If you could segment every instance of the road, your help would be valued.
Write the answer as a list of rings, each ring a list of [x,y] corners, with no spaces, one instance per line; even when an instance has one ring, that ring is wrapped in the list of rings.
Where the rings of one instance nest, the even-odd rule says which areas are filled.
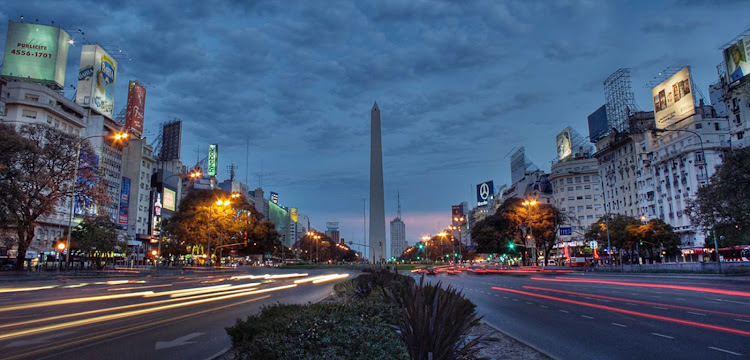
[[[440,281],[457,287],[476,304],[478,313],[491,325],[555,358],[562,359],[735,359],[750,359],[750,283],[747,279],[650,276],[593,275],[589,273],[561,274],[469,274],[465,272],[459,275],[441,274],[427,277],[432,281]]]
[[[41,281],[0,284],[0,357],[7,360],[16,359],[207,359],[232,345],[224,329],[234,324],[236,320],[258,312],[262,306],[277,303],[304,303],[318,301],[331,294],[334,283],[348,276],[342,270],[278,271],[274,269],[253,268],[232,272],[207,272],[188,275],[157,277],[143,276],[108,280],[92,279],[69,279],[61,281]],[[322,277],[339,272],[340,276]]]

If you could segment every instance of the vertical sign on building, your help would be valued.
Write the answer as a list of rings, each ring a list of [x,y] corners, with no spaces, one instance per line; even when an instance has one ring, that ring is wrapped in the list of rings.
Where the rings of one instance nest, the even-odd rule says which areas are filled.
[[[297,223],[298,221],[298,209],[296,208],[291,208],[290,211],[290,216],[293,222]]]
[[[113,104],[115,96],[115,90],[117,66],[117,62],[103,49],[98,45],[93,45],[83,45],[81,53],[81,62],[78,79],[78,83],[75,102],[85,107],[88,107],[100,114],[113,119]]]
[[[122,177],[121,187],[120,202],[119,212],[118,223],[124,230],[128,230],[129,208],[129,202],[130,186],[131,182],[129,177]]]
[[[208,176],[213,177],[217,175],[218,155],[218,143],[209,145],[208,157],[207,162],[208,160]]]
[[[125,128],[128,130],[132,130],[141,136],[143,133],[144,114],[146,89],[139,82],[130,80],[129,84],[128,93],[125,122]]]
[[[279,202],[278,197],[278,193],[274,192],[270,192],[270,199],[273,203],[278,205]]]

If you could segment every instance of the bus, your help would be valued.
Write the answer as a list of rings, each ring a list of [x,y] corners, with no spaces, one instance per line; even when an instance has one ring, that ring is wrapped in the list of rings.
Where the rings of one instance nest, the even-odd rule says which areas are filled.
[[[729,262],[750,262],[750,245],[740,245],[731,247],[724,248],[720,248],[719,252],[722,258],[722,261]]]

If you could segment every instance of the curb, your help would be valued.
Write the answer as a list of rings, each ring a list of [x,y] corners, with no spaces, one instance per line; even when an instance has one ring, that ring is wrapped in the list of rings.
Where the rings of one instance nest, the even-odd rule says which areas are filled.
[[[502,330],[496,326],[486,321],[482,320],[482,323],[488,326],[498,332],[534,350],[551,359],[559,359],[555,357],[533,345],[519,339]]]
[[[216,359],[221,356],[222,356],[228,352],[232,349],[232,346],[229,346],[212,355],[211,355],[204,360],[212,360]]]

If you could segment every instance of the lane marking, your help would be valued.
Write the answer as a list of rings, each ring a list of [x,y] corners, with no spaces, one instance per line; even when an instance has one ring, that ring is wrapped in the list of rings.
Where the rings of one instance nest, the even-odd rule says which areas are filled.
[[[653,335],[661,337],[670,339],[674,339],[674,337],[662,334],[656,333],[650,333]]]
[[[626,305],[635,306],[637,305],[633,303],[625,303]]]
[[[545,305],[541,305],[539,306],[546,309],[547,308],[549,308],[549,307]]]
[[[592,319],[593,321],[594,317],[589,316],[585,315],[581,315],[581,317],[589,319]]]
[[[531,302],[527,302],[525,303],[530,305],[533,303]]]
[[[520,300],[513,298],[515,299],[511,299],[514,301],[518,302]]]
[[[740,353],[735,352],[719,348],[715,347],[709,347],[707,348],[711,349],[726,353],[738,356],[742,356],[742,354]]]
[[[740,319],[733,319],[736,321],[745,322],[750,323],[750,320]]]
[[[668,310],[668,309],[664,307],[654,306],[653,307],[653,308],[663,310]]]
[[[566,313],[571,313],[569,311],[565,310],[558,310],[561,312]]]
[[[507,296],[503,296],[504,299],[508,299],[508,297]]]
[[[702,313],[692,312],[688,311],[687,313],[688,313],[700,316],[705,316],[707,315]]]
[[[617,326],[625,328],[627,328],[627,326],[622,324],[612,322],[611,324]]]

